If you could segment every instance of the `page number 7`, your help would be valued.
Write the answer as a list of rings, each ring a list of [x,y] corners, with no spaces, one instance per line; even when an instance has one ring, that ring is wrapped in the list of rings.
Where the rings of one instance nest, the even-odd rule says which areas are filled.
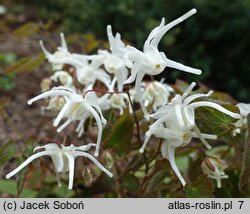
[[[240,204],[239,209],[241,209],[244,202],[245,201],[238,201]]]

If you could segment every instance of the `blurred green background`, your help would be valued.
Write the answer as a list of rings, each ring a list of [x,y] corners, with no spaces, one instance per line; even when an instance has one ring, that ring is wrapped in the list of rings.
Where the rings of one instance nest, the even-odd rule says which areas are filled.
[[[47,23],[50,19],[54,24],[53,33],[63,31],[68,35],[74,33],[93,33],[99,40],[107,40],[106,35],[106,25],[111,24],[114,32],[121,32],[122,39],[141,49],[145,40],[151,29],[159,24],[162,17],[166,17],[167,22],[168,22],[178,17],[192,8],[196,8],[199,12],[167,33],[163,38],[160,45],[160,49],[166,53],[167,57],[193,67],[200,68],[204,71],[201,77],[187,74],[169,69],[169,72],[165,72],[167,82],[174,82],[177,77],[188,81],[198,80],[217,90],[224,91],[231,94],[240,101],[250,102],[249,83],[249,71],[250,29],[249,25],[250,21],[250,0],[158,0],[154,1],[150,0],[72,0],[71,1],[65,0],[16,0],[14,1],[5,1],[8,11],[17,14],[26,14],[29,20]]]

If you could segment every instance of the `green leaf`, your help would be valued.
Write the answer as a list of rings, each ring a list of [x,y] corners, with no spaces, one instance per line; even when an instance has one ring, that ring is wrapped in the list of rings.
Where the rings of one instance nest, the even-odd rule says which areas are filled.
[[[62,182],[62,186],[59,188],[56,184],[54,187],[52,193],[53,193],[57,196],[56,197],[62,198],[66,198],[73,197],[75,193],[74,192],[74,191],[68,189],[68,185]]]
[[[186,184],[186,185],[184,188],[185,193],[187,197],[192,198],[202,198],[211,197],[213,196],[213,192],[214,188],[212,181],[210,181],[207,177],[207,175],[203,174],[204,175],[200,175],[196,181],[191,183]]]
[[[14,197],[16,196],[16,181],[14,180],[0,180],[0,191],[1,193],[5,193],[9,194]],[[33,198],[37,196],[37,192],[32,190],[28,188],[23,188],[22,194],[18,197],[27,198]]]
[[[25,141],[24,146],[25,146],[24,155],[28,157],[32,155],[34,150],[35,144],[36,143],[35,139],[34,139],[31,137],[30,137]]]
[[[17,74],[22,73],[27,73],[31,72],[35,68],[42,64],[44,61],[44,56],[42,53],[37,56],[33,57],[34,56],[28,57],[26,57],[22,58],[14,63],[8,67],[7,67],[5,71],[8,73],[13,73]]]
[[[17,29],[13,32],[13,35],[18,38],[23,38],[34,34],[40,31],[40,28],[38,24],[33,22],[28,22],[26,23]]]
[[[237,119],[231,117],[221,112],[216,109],[209,107],[201,107],[196,109],[196,121],[199,128],[202,132],[214,134],[219,135],[223,135],[224,133],[228,133],[232,131],[235,127],[233,123],[237,122]],[[222,106],[230,111],[237,113],[239,113],[239,109],[235,106],[230,104],[224,104],[220,106]]]
[[[129,175],[127,175],[123,180],[121,184],[121,187],[126,189],[132,192],[136,193],[138,191],[139,183],[138,179],[133,175],[131,174]]]
[[[173,174],[168,160],[164,159],[160,160],[157,160],[154,167],[152,169],[149,173],[149,174],[144,177],[139,188],[139,197],[156,197],[161,193],[159,192],[163,189],[162,186],[164,185],[163,181],[166,177],[171,178],[173,177]]]
[[[9,161],[15,157],[16,153],[16,142],[11,140],[5,144],[1,147],[0,148],[0,167],[4,167]]]
[[[35,141],[35,140],[30,137],[24,143],[25,149],[22,157],[17,158],[16,163],[17,161],[17,166],[18,166],[22,163],[29,157],[33,154],[34,147]],[[28,170],[27,171],[27,167],[26,167],[20,171],[17,175],[17,196],[21,196],[20,195],[22,192],[24,185]]]
[[[250,115],[249,113],[247,117],[248,125],[248,131],[245,143],[244,150],[244,155],[242,168],[242,172],[240,178],[239,187],[240,191],[246,184],[250,182]]]
[[[115,125],[111,133],[111,134],[106,143],[107,148],[111,148],[120,156],[124,155],[122,154],[126,154],[130,151],[132,138],[133,136],[133,124],[130,117],[129,111],[130,110],[126,109],[123,114],[118,120],[115,124]]]
[[[9,91],[13,89],[13,87],[14,89],[16,85],[14,79],[14,75],[10,74],[6,74],[8,75],[4,75],[3,77],[0,77],[0,89],[2,89],[6,91]]]
[[[2,62],[6,64],[8,64],[12,63],[16,60],[17,56],[15,53],[0,53],[0,62]]]

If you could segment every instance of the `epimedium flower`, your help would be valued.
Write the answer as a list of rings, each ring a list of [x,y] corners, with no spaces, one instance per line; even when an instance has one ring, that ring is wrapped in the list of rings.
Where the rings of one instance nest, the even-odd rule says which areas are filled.
[[[86,111],[82,116],[80,120],[78,126],[77,124],[76,132],[78,133],[78,137],[81,137],[84,133],[85,129],[85,123],[88,118],[92,118],[93,117],[91,113],[91,112]],[[106,94],[100,97],[96,97],[96,102],[99,106],[102,111],[104,111],[110,109],[110,103],[109,94]],[[92,91],[87,91],[84,93],[96,93],[91,90]]]
[[[153,108],[156,112],[157,108],[158,108],[164,105],[166,105],[169,100],[169,97],[173,90],[171,87],[161,81],[154,81],[145,85],[145,89],[143,93],[142,92],[142,96],[144,103],[144,105],[147,106],[151,103],[153,103]]]
[[[236,106],[239,108],[241,117],[235,124],[234,122],[235,128],[232,132],[231,132],[234,137],[238,135],[239,134],[241,134],[241,128],[246,127],[247,125],[247,117],[250,112],[250,104],[244,103],[238,103]]]
[[[57,59],[63,58],[70,55],[70,52],[69,54],[68,49],[66,41],[63,33],[60,33],[61,43],[60,49],[56,51],[52,54],[49,52],[48,51],[45,47],[42,40],[39,41],[41,47],[44,53],[46,58],[52,63],[52,70],[54,71],[61,70],[63,68],[64,64],[65,63],[61,63],[53,62],[52,58],[59,58]]]
[[[108,73],[113,75],[116,77],[117,81],[117,88],[119,92],[121,92],[123,88],[123,84],[124,82],[127,78],[128,74],[128,70],[123,61],[121,58],[107,51],[103,50],[99,50],[98,52],[102,57],[103,55],[103,64],[105,69]]]
[[[214,108],[234,118],[240,119],[240,115],[236,113],[231,112],[226,109],[215,103],[210,102],[206,101],[200,101],[192,102],[196,99],[209,96],[212,94],[212,90],[206,94],[197,93],[197,94],[189,95],[196,83],[192,83],[188,88],[182,95],[176,94],[174,98],[165,106],[158,109],[151,117],[157,120],[148,128],[150,129],[146,132],[146,136],[143,144],[140,150],[142,154],[149,140],[152,135],[156,137],[164,139],[164,143],[162,145],[162,155],[169,160],[172,168],[180,180],[184,187],[185,183],[186,184],[177,167],[174,159],[175,155],[175,151],[177,147],[182,147],[187,145],[191,142],[192,138],[199,138],[204,145],[208,148],[212,147],[207,143],[206,139],[216,140],[217,136],[216,135],[210,134],[201,133],[199,129],[195,123],[195,109],[199,107],[206,106]]]
[[[196,132],[191,129],[187,127],[182,128],[179,125],[176,114],[175,114],[173,109],[169,109],[168,114],[163,117],[157,117],[160,115],[152,115],[153,118],[157,118],[158,120],[150,126],[149,132],[146,132],[146,137],[144,141],[143,145],[140,150],[142,154],[151,136],[153,135],[158,138],[162,138],[164,140],[162,144],[161,151],[163,157],[169,160],[171,166],[173,170],[181,182],[184,187],[186,183],[179,170],[175,162],[175,151],[177,147],[183,147],[187,145],[191,142],[192,138],[198,138],[202,141],[206,141],[205,139],[215,140],[217,137],[216,135],[201,133],[197,134]]]
[[[40,157],[45,156],[50,156],[54,165],[57,179],[58,183],[58,186],[61,186],[60,177],[60,173],[65,173],[69,172],[69,181],[68,188],[71,189],[73,188],[74,175],[75,159],[76,158],[80,156],[80,157],[84,157],[89,159],[98,167],[109,176],[112,177],[112,173],[102,166],[100,162],[93,157],[92,155],[87,152],[92,146],[96,146],[96,144],[89,144],[77,147],[72,144],[68,146],[61,145],[61,149],[56,143],[52,143],[43,146],[39,146],[34,149],[34,153],[38,150],[43,149],[43,151],[40,151],[32,155],[14,170],[8,174],[6,175],[6,179],[9,179],[25,167],[34,160]]]
[[[63,71],[57,71],[49,78],[55,82],[59,82],[63,85],[61,86],[65,86],[73,89],[75,88],[73,84],[73,79],[71,75],[67,72],[62,70]]]
[[[77,64],[73,63],[68,63],[72,65],[76,68],[76,77],[78,82],[84,85],[89,88],[93,88],[94,85],[97,80],[98,80],[104,84],[107,88],[110,85],[111,81],[110,76],[101,68],[99,67],[102,65],[102,61],[101,59],[97,57],[98,58],[94,58],[91,62],[87,61],[87,64],[79,66]]]
[[[244,103],[238,103],[236,106],[238,107],[240,111],[241,117],[239,121],[237,121],[235,125],[239,127],[247,124],[247,117],[249,113],[250,115],[250,104]]]
[[[128,69],[126,65],[127,63],[126,64],[125,54],[127,53],[127,49],[125,48],[125,44],[123,43],[121,39],[121,35],[118,33],[114,36],[112,32],[112,28],[109,24],[107,27],[107,33],[111,52],[110,52],[103,50],[99,50],[98,53],[101,56],[103,56],[103,64],[107,72],[114,75],[116,77],[117,83],[117,88],[119,92],[121,92],[123,88],[123,84],[126,79],[127,79],[128,75]]]
[[[221,181],[222,179],[226,179],[228,178],[228,174],[227,176],[224,171],[227,167],[227,165],[220,159],[216,157],[206,157],[202,163],[201,166],[203,172],[208,175],[209,178],[216,180],[217,186],[217,188],[221,188]]]
[[[180,94],[176,94],[167,105],[163,106],[157,110],[153,115],[152,113],[151,117],[157,120],[150,126],[149,130],[146,134],[149,138],[152,134],[159,125],[171,119],[171,117],[175,118],[177,123],[180,128],[185,130],[189,129],[195,132],[197,136],[201,139],[202,143],[208,148],[212,148],[206,141],[200,132],[195,122],[195,109],[199,107],[210,107],[215,109],[234,118],[239,119],[240,115],[236,113],[232,112],[217,104],[209,101],[200,101],[192,102],[199,98],[206,97],[210,96],[214,91],[210,91],[206,94],[200,93],[189,95],[194,87],[195,87],[196,83],[192,82],[185,92],[181,96]],[[141,149],[143,151],[148,141],[146,136],[146,139]]]
[[[196,13],[196,9],[193,9],[188,12],[179,18],[165,25],[165,20],[163,17],[161,24],[157,27],[152,30],[144,44],[143,51],[140,51],[133,47],[127,46],[128,51],[127,56],[129,60],[133,62],[131,68],[131,76],[123,83],[126,84],[132,83],[135,79],[135,88],[142,108],[146,119],[150,119],[148,113],[143,103],[143,100],[141,96],[140,86],[143,78],[145,74],[154,75],[160,74],[166,67],[170,67],[190,73],[197,74],[201,74],[201,70],[192,68],[181,64],[167,58],[163,52],[159,52],[158,45],[161,39],[165,33],[173,27],[185,20],[195,13]]]
[[[51,64],[52,63],[53,70],[57,70],[58,71],[62,70],[63,66],[66,64],[70,65],[74,67],[76,72],[76,78],[78,82],[84,85],[89,88],[93,86],[97,80],[101,81],[102,83],[108,87],[110,83],[110,76],[101,68],[99,67],[101,66],[103,62],[102,57],[101,57],[97,55],[90,56],[78,54],[71,54],[68,50],[65,39],[62,33],[61,34],[62,45],[58,48],[56,52],[52,54],[45,48],[42,41],[40,41],[40,44],[45,55],[45,56]]]
[[[112,94],[108,97],[110,104],[110,108],[114,109],[118,109],[120,113],[120,115],[123,114],[124,110],[129,102],[128,95],[126,93],[120,92],[116,92],[114,87],[117,79],[118,78],[114,77],[110,86],[108,89]],[[130,104],[129,107],[131,108]]]
[[[65,104],[54,121],[53,126],[57,127],[63,118],[67,118],[66,122],[63,123],[56,131],[60,132],[67,126],[72,122],[77,120],[81,121],[87,113],[88,116],[91,115],[95,118],[97,124],[98,130],[97,143],[95,155],[97,157],[99,153],[99,149],[101,142],[103,127],[103,125],[106,125],[106,121],[102,114],[102,110],[98,104],[96,94],[94,93],[87,93],[85,98],[77,93],[73,90],[65,87],[59,86],[61,87],[55,87],[50,90],[39,95],[29,100],[28,103],[30,105],[34,102],[44,98],[50,97],[50,98],[62,96],[65,100]]]

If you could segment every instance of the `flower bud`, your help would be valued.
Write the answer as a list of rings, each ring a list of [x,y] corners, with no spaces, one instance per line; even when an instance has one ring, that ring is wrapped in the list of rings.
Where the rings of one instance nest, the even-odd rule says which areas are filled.
[[[228,175],[225,174],[224,169],[228,168],[227,167],[227,165],[220,159],[216,157],[206,157],[203,161],[201,165],[202,171],[206,174],[207,174],[209,178],[214,179],[215,179],[217,183],[217,187],[220,188],[221,188],[221,179],[225,179],[228,178]]]

